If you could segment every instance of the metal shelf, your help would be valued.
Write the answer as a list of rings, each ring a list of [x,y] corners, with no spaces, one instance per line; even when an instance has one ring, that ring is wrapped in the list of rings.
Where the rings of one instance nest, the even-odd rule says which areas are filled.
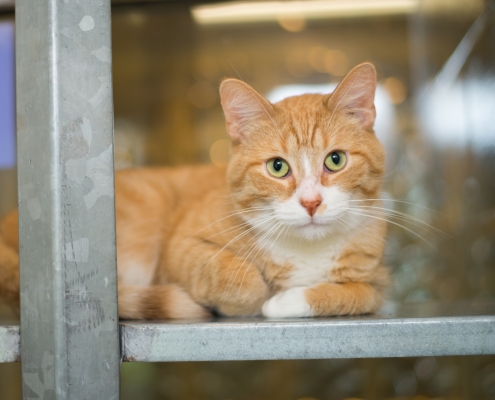
[[[470,355],[495,354],[495,301],[483,302],[443,303],[425,303],[409,305],[388,305],[377,315],[357,317],[281,320],[270,320],[259,318],[200,320],[188,321],[120,322],[123,361],[158,362],[171,361],[197,361],[350,358],[402,357],[423,356]],[[19,326],[0,326],[0,362],[20,361],[19,348]]]
[[[352,317],[285,320],[247,319],[220,319],[211,321],[167,322],[163,323],[121,322],[123,361],[161,362],[166,361],[251,360],[348,358],[398,357],[495,354],[495,302],[482,303],[440,304],[433,303],[404,306],[391,305],[378,315]]]
[[[124,321],[120,323],[123,361],[159,362],[166,361],[272,360],[289,359],[404,357],[495,354],[495,301],[455,303],[424,303],[408,305],[389,304],[377,315],[354,317],[272,320],[260,318],[224,318],[208,320],[182,321]],[[19,361],[19,326],[0,327],[0,362]]]

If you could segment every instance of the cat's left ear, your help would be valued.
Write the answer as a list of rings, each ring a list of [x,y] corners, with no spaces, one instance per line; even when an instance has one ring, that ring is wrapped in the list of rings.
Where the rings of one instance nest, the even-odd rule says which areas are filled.
[[[358,65],[351,70],[340,83],[333,93],[326,99],[326,105],[331,113],[341,110],[351,116],[355,116],[363,130],[372,130],[376,115],[374,103],[374,99],[377,81],[376,70],[373,64],[367,62]]]
[[[224,111],[226,121],[227,131],[234,143],[239,143],[243,141],[248,134],[253,122],[266,118],[272,118],[273,112],[273,105],[246,83],[236,79],[230,78],[222,81],[220,88],[221,103]]]

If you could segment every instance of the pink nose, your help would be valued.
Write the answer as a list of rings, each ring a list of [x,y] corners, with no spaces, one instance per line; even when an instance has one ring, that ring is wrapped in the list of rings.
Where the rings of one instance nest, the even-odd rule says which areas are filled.
[[[316,197],[309,199],[301,199],[300,201],[301,205],[305,208],[310,216],[314,215],[316,211],[318,206],[321,204],[322,200],[321,195],[318,194]]]

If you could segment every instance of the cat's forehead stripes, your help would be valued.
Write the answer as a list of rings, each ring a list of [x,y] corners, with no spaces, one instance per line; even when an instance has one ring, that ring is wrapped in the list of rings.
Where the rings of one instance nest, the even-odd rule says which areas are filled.
[[[304,153],[302,157],[303,161],[304,170],[303,172],[305,177],[308,177],[314,175],[314,172],[311,164],[310,159],[307,153]]]
[[[279,106],[278,110],[286,116],[285,123],[285,134],[293,139],[293,142],[298,148],[307,147],[315,148],[318,144],[318,132],[321,131],[320,126],[321,119],[319,115],[322,108],[321,100],[321,96],[318,96],[320,101],[315,101],[316,95],[305,95],[295,98],[284,99]],[[311,100],[309,105],[304,100],[305,96]]]

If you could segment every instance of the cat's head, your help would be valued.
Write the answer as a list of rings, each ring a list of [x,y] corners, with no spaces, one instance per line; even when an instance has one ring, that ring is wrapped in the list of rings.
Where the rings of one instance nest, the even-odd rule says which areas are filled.
[[[379,198],[384,167],[384,151],[373,131],[375,116],[374,98],[376,86],[376,71],[371,63],[363,63],[352,69],[333,92],[327,95],[309,94],[287,98],[273,105],[244,82],[234,79],[225,79],[220,86],[221,99],[226,119],[227,130],[232,140],[231,157],[228,168],[228,180],[236,208],[249,210],[241,215],[262,230],[283,228],[292,235],[312,240],[342,231],[356,215],[350,214],[353,201]]]

